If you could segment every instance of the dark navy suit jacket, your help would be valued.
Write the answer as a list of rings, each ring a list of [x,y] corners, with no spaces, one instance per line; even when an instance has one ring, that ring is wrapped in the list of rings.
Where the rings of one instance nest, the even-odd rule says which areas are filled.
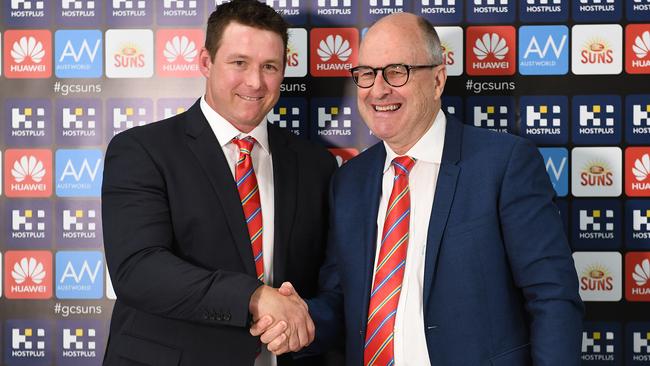
[[[423,294],[424,328],[431,365],[469,366],[496,365],[543,365],[564,366],[579,365],[583,308],[579,295],[577,276],[558,210],[553,203],[554,192],[537,149],[531,142],[518,137],[470,127],[448,118],[444,147],[427,237]],[[381,192],[382,173],[386,154],[383,143],[378,143],[347,163],[335,173],[330,194],[331,227],[326,261],[321,270],[319,295],[309,301],[310,312],[316,324],[316,340],[306,353],[323,352],[345,331],[346,365],[361,365],[376,244],[377,226],[376,221]]]

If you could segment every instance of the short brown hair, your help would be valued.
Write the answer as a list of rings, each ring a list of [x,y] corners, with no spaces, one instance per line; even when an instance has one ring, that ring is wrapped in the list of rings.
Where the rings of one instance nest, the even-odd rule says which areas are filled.
[[[288,31],[289,24],[272,8],[267,5],[256,0],[235,0],[220,5],[212,13],[208,20],[206,33],[205,46],[209,53],[212,61],[220,45],[223,33],[227,26],[232,22],[236,22],[243,25],[259,29],[271,31],[281,36],[285,50],[286,50],[288,41]],[[286,51],[283,57],[286,57]]]

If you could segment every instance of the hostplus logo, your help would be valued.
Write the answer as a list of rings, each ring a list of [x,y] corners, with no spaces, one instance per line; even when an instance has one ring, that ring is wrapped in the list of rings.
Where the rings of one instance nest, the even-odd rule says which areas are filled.
[[[56,297],[59,299],[99,299],[103,297],[103,283],[104,263],[102,253],[97,251],[61,251],[56,253]]]
[[[177,29],[173,30],[159,30],[156,35],[157,55],[157,73],[160,76],[177,77],[197,77],[201,75],[197,61],[201,43],[203,36],[203,31],[196,29]]]
[[[650,360],[650,323],[631,322],[626,325],[626,334],[627,338],[626,347],[626,365],[635,366],[640,366],[647,365]]]
[[[512,97],[476,97],[472,96],[467,98],[467,114],[471,119],[471,124],[477,127],[486,128],[500,132],[509,132],[514,118],[514,101]]]
[[[437,27],[435,28],[440,38],[443,56],[443,63],[446,67],[447,73],[450,76],[457,76],[463,74],[463,31],[461,27],[457,27]]]
[[[83,145],[102,145],[102,140],[101,107],[102,103],[100,99],[66,99],[57,101],[57,121],[58,125],[57,142],[62,145],[72,145],[76,146]]]
[[[464,1],[460,0],[420,0],[415,2],[415,13],[424,17],[434,24],[455,24],[462,22],[463,8]]]
[[[7,240],[7,244],[15,247],[27,244],[32,246],[50,247],[52,242],[51,233],[52,235],[51,220],[52,210],[51,203],[47,200],[15,200],[7,202],[5,211],[7,215],[8,225],[9,230]]]
[[[650,20],[650,0],[633,0],[631,1],[626,1],[626,18],[630,21],[643,21]]]
[[[568,195],[568,151],[564,148],[538,148],[545,162],[546,171],[558,196],[562,197]]]
[[[84,238],[88,237],[93,239],[97,237],[96,232],[98,224],[97,221],[97,210],[62,210],[62,235],[64,239],[69,239]]]
[[[265,3],[269,6],[275,9],[277,13],[287,20],[289,23],[294,25],[306,23],[307,13],[307,9],[306,2],[309,0],[265,0]]]
[[[622,152],[620,148],[616,147],[581,147],[572,149],[572,192],[574,196],[581,197],[587,196],[602,197],[616,197],[620,195],[622,191]]]
[[[57,16],[59,23],[64,24],[68,23],[78,25],[89,25],[98,24],[102,10],[101,8],[102,2],[98,0],[59,0],[60,8],[58,9]]]
[[[369,23],[373,22],[386,15],[408,11],[404,0],[364,0],[362,3],[362,8],[364,20]]]
[[[626,27],[626,65],[625,67],[627,72],[633,74],[646,74],[650,73],[650,25],[646,24],[631,24]]]
[[[523,96],[520,98],[521,130],[521,135],[541,144],[563,144],[567,142],[568,138],[568,101],[566,96]]]
[[[510,26],[492,26],[488,27],[468,27],[467,32],[467,37],[466,52],[468,56],[467,67],[467,73],[470,75],[514,75],[516,67],[516,60],[515,56],[516,38],[515,28]]]
[[[573,142],[580,144],[619,144],[621,137],[622,115],[621,99],[619,95],[579,95],[573,97],[572,103],[573,107]]]
[[[568,28],[564,26],[522,26],[519,30],[519,72],[523,75],[561,75],[568,73]]]
[[[153,31],[146,29],[109,29],[106,33],[106,76],[110,78],[147,78],[153,75],[154,62],[153,55]]]
[[[5,111],[6,119],[9,123],[5,124],[6,128],[5,143],[10,146],[28,146],[49,145],[51,142],[51,102],[47,99],[8,99],[5,104]]]
[[[315,0],[315,15],[317,16],[311,18],[311,22],[315,25],[353,25],[357,22],[356,17],[357,13],[356,0],[354,6],[352,0]]]
[[[307,39],[307,31],[303,28],[292,28],[288,29],[289,39],[287,47],[286,64],[284,77],[303,77],[307,75],[308,64],[307,57],[308,52]]]
[[[52,73],[52,59],[51,34],[49,30],[6,30],[5,35],[4,52],[5,74],[6,78],[49,78]]]
[[[60,197],[86,197],[91,196],[96,197],[100,197],[102,179],[103,165],[102,151],[98,150],[67,150],[61,149],[56,151],[56,194]]]
[[[514,22],[515,18],[515,0],[475,0],[470,2],[466,2],[468,6],[467,13],[467,20],[471,23],[505,23]]]
[[[327,146],[353,146],[354,142],[353,138],[355,134],[353,121],[356,117],[355,100],[351,99],[327,98],[314,98],[310,107],[312,111],[311,125],[312,129],[310,136],[320,140]]]
[[[620,325],[613,323],[589,322],[585,322],[582,334],[581,357],[582,362],[586,365],[595,364],[599,364],[603,362],[619,364],[621,355],[621,334]]]
[[[629,301],[650,301],[650,252],[628,252],[625,257],[626,277],[626,299]]]
[[[278,102],[268,114],[267,117],[268,122],[281,128],[286,129],[299,136],[306,136],[306,119],[307,103],[305,98],[281,98]]]
[[[577,25],[572,28],[572,72],[579,75],[590,74],[619,74],[622,69],[622,29],[620,25],[610,24],[608,25]]]
[[[130,99],[108,99],[106,103],[107,123],[109,130],[107,134],[107,140],[111,138],[118,133],[130,128],[144,125],[152,121],[153,107],[151,99],[128,98]]]
[[[50,364],[51,360],[51,354],[49,350],[49,344],[51,336],[51,328],[49,322],[45,321],[25,320],[17,320],[9,319],[5,325],[6,331],[5,335],[6,339],[5,358],[6,364]]]
[[[73,246],[86,248],[89,247],[100,247],[102,243],[100,205],[98,201],[75,200],[57,201],[57,241],[60,246]]]
[[[151,16],[151,6],[152,2],[144,0],[112,0],[109,5],[108,20],[116,20],[120,18],[147,18]]]
[[[102,32],[98,30],[85,30],[81,31],[73,30],[59,30],[55,32],[55,73],[58,78],[98,78],[102,76],[102,63],[103,59],[102,46]]]
[[[52,255],[50,251],[9,251],[5,253],[5,293],[7,298],[12,299],[49,299],[52,295]]]
[[[52,192],[52,159],[51,150],[44,150],[36,149],[30,150],[14,149],[10,149],[5,151],[5,165],[4,169],[5,175],[5,192],[8,197],[49,197]]]
[[[160,98],[157,103],[157,115],[159,120],[166,119],[184,112],[191,106],[195,103],[196,99],[184,98]]]
[[[650,245],[647,244],[650,239],[650,201],[644,200],[636,200],[632,199],[626,201],[626,247],[629,249],[633,249],[650,250]]]
[[[616,21],[620,19],[622,14],[622,2],[614,0],[579,0],[573,1],[573,18],[578,22],[601,21]]]
[[[603,250],[620,248],[622,240],[621,234],[622,224],[622,213],[620,203],[616,200],[583,200],[575,201],[573,207],[573,222],[577,224],[573,231],[571,243],[574,250],[593,249]]]
[[[583,301],[620,301],[622,293],[622,280],[621,275],[622,271],[621,254],[617,252],[574,252],[573,256],[579,278],[579,289],[580,295]]]
[[[177,26],[182,24],[193,25],[200,25],[203,19],[204,9],[204,0],[163,0],[157,2],[157,20],[158,24]]]
[[[625,152],[626,185],[625,189],[627,196],[642,196],[646,197],[650,196],[650,147],[628,147]]]
[[[312,76],[338,77],[342,76],[349,77],[349,70],[352,66],[357,64],[359,36],[358,32],[356,28],[313,28],[310,34],[311,42],[311,66],[310,70]]]
[[[565,21],[568,17],[568,0],[527,0],[524,2],[520,2],[520,19],[524,22],[546,22]]]
[[[625,100],[626,106],[626,122],[626,139],[629,144],[646,144],[650,139],[650,97],[649,93],[644,95],[627,95]]]
[[[48,27],[50,24],[50,1],[44,0],[5,0],[4,3],[5,4],[4,9],[5,22],[10,26],[23,26],[27,23],[33,26],[43,26]]]
[[[59,321],[57,328],[60,340],[57,357],[58,363],[74,366],[82,366],[90,364],[101,363],[101,355],[102,357],[101,347],[103,340],[104,342],[101,322],[94,320],[72,321],[67,320],[63,321]]]

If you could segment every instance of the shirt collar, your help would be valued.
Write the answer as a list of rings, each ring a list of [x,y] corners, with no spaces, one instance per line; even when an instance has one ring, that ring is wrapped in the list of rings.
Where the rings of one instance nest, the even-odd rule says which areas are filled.
[[[446,117],[443,111],[439,110],[432,125],[416,143],[415,145],[404,154],[416,159],[417,161],[421,161],[429,163],[440,164],[444,145],[444,139],[446,128]],[[384,145],[387,153],[383,172],[386,173],[391,167],[392,160],[399,155],[394,152],[384,140]]]
[[[221,147],[223,147],[231,142],[232,138],[243,138],[249,136],[253,137],[262,148],[264,150],[270,155],[270,150],[268,140],[268,132],[266,120],[262,120],[250,133],[244,133],[240,131],[208,105],[204,95],[200,101],[200,107],[210,126],[218,140]]]

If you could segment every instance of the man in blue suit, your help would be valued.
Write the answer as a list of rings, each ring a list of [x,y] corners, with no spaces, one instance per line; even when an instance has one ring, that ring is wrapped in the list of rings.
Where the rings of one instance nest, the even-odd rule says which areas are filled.
[[[446,79],[439,38],[427,20],[405,13],[387,16],[371,27],[361,45],[358,67],[351,69],[357,88],[360,114],[374,134],[383,140],[344,165],[333,177],[330,194],[331,218],[328,257],[320,273],[320,294],[307,302],[316,327],[316,340],[304,353],[323,352],[345,332],[346,365],[486,365],[539,365],[567,366],[579,364],[583,308],[578,292],[578,282],[570,250],[564,234],[558,210],[552,201],[555,195],[536,147],[526,139],[463,125],[442,113],[440,99]],[[279,324],[260,337],[275,353],[283,353],[288,346]],[[287,295],[296,291],[286,283],[281,290]],[[265,329],[253,327],[254,335]]]

